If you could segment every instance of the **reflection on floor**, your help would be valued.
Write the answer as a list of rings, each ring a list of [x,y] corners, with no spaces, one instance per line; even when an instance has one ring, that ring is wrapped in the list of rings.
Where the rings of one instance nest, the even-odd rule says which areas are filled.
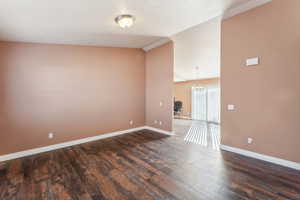
[[[217,150],[219,149],[220,142],[219,125],[211,123],[209,123],[201,121],[193,121],[191,126],[187,134],[184,139],[185,141],[194,143],[199,144],[203,146],[210,147]]]
[[[186,119],[175,124],[176,136],[168,136],[145,130],[87,143],[0,163],[0,200],[105,200],[289,200],[300,200],[300,175],[299,171],[286,168],[225,151],[216,151],[198,144],[184,142],[184,138],[190,127],[186,125]]]
[[[219,150],[220,142],[220,127],[219,125],[214,123],[210,123],[203,121],[189,120],[175,119],[174,122],[174,127],[175,131],[179,129],[179,133],[180,132],[185,134],[184,141],[201,145],[215,150]]]

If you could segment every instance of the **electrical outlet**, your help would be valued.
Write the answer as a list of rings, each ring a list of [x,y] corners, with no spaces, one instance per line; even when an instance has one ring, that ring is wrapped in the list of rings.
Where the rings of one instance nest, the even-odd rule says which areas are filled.
[[[49,133],[48,136],[49,139],[53,139],[54,137],[54,133]]]
[[[156,120],[154,120],[154,124],[157,124],[159,122]]]
[[[248,145],[249,143],[250,145],[253,141],[253,139],[251,138],[247,138]]]
[[[231,111],[235,110],[235,105],[230,104],[228,105],[227,106],[227,110]]]
[[[162,121],[159,121],[159,125],[161,126],[162,125]]]
[[[129,124],[132,125],[133,125],[134,121],[133,123],[133,120],[130,120]]]

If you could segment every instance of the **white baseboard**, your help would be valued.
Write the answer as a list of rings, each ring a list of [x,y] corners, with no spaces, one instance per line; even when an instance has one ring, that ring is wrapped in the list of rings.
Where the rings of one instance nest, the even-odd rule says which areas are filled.
[[[0,156],[0,162],[3,161],[14,159],[27,156],[45,152],[54,150],[67,147],[76,145],[89,142],[107,138],[132,132],[143,130],[146,128],[144,127],[139,127],[137,128],[130,129],[119,131],[113,132],[97,136],[89,137],[81,139],[71,141],[57,144],[47,146],[33,149],[23,151],[9,154],[4,155]]]
[[[32,155],[50,151],[63,148],[72,146],[85,143],[94,141],[107,138],[116,136],[124,134],[138,131],[147,129],[153,131],[164,134],[171,135],[172,135],[171,132],[165,131],[160,129],[156,129],[151,127],[145,126],[141,126],[143,127],[139,127],[125,130],[108,133],[97,136],[90,137],[71,141],[52,145],[47,146],[28,150],[23,151],[4,155],[0,156],[0,162],[19,158]]]
[[[249,157],[273,163],[290,168],[297,169],[295,170],[300,170],[300,163],[295,162],[282,159],[257,153],[246,150],[241,149],[224,145],[220,145],[220,148],[223,150],[228,151],[239,154]]]
[[[175,135],[173,131],[167,131],[160,129],[148,126],[145,126],[145,129],[149,130],[163,134],[173,136],[171,135]]]

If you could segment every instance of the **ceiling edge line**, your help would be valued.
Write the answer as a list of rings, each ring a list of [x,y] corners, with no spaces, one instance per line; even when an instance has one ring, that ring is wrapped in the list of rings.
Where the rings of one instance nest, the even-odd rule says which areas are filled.
[[[148,51],[157,47],[161,46],[166,43],[172,40],[169,38],[163,38],[165,39],[161,39],[153,43],[142,48],[143,50],[147,52]]]
[[[253,0],[246,3],[236,7],[228,10],[227,12],[226,10],[223,16],[223,20],[234,16],[242,13],[257,7],[261,6],[270,2],[272,2],[272,0]]]

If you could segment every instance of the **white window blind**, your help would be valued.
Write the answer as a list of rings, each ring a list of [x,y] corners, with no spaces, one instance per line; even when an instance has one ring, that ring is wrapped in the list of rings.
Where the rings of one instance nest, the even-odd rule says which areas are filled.
[[[220,89],[218,88],[209,88],[207,93],[208,97],[208,105],[207,109],[208,117],[207,121],[220,123]]]
[[[201,120],[220,123],[220,89],[218,88],[211,88],[197,87],[193,87],[192,90],[192,118],[196,120]]]
[[[192,90],[192,118],[196,120],[206,120],[207,118],[207,100],[206,89],[202,87],[193,87]]]

